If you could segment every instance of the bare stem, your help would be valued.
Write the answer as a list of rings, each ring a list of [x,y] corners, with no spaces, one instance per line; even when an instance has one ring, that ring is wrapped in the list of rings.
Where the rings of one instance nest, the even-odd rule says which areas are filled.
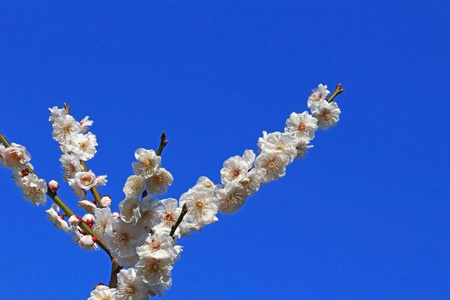
[[[185,202],[182,208],[182,210],[179,217],[178,218],[175,224],[175,225],[172,226],[172,228],[170,232],[170,235],[173,239],[173,235],[174,235],[177,228],[183,219],[185,215],[188,211],[186,204]]]
[[[5,147],[9,147],[10,145],[9,141],[8,141],[4,135],[0,132],[0,141]]]
[[[335,90],[332,94],[328,99],[325,100],[330,103],[331,103],[337,95],[338,95],[343,92],[344,92],[344,89],[341,88],[341,83],[340,83],[336,86]]]

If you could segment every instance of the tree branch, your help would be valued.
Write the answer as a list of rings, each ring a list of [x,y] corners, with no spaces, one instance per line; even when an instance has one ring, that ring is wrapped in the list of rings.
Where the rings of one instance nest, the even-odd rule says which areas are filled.
[[[78,226],[86,233],[96,238],[96,242],[111,258],[111,255],[106,244],[100,236],[96,233],[83,221],[81,221]],[[75,215],[73,211],[69,208],[57,194],[53,192],[49,189],[47,189],[47,195],[58,205],[69,219],[72,215]],[[4,135],[0,131],[0,140],[4,145],[4,146],[9,148],[10,144]],[[26,170],[27,172],[35,175],[40,178],[36,173],[36,172],[29,167],[27,167]]]
[[[174,226],[173,224],[171,231],[170,230],[170,235],[173,239],[173,235],[174,235],[177,228],[181,222],[185,215],[188,211],[186,204],[185,202],[182,208],[182,210],[179,217],[178,218],[175,224]]]

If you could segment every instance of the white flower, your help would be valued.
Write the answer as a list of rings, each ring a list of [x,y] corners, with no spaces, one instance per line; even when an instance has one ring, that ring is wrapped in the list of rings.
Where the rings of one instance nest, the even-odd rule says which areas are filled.
[[[84,171],[76,173],[73,179],[69,179],[69,184],[71,185],[73,190],[77,192],[74,188],[79,188],[86,191],[91,189],[95,186],[101,186],[105,185],[107,181],[106,179],[107,175],[97,176],[90,170],[88,172],[84,172]]]
[[[49,121],[53,122],[58,118],[63,117],[61,116],[67,115],[67,110],[64,108],[59,109],[57,106],[53,106],[55,107],[49,108],[49,110],[51,113],[50,118],[49,116]]]
[[[95,146],[97,146],[96,136],[90,132],[86,134],[81,134],[72,135],[71,138],[66,145],[66,151],[70,152],[77,156],[81,160],[87,161],[95,156],[96,151]]]
[[[15,143],[11,143],[10,147],[3,148],[2,153],[2,165],[7,168],[15,170],[22,170],[27,168],[27,165],[31,159],[31,156],[24,146]]]
[[[198,180],[196,184],[196,186],[199,185],[203,186],[204,188],[209,189],[213,191],[214,191],[215,187],[214,183],[207,177],[203,176],[201,176]]]
[[[173,268],[173,260],[169,259],[158,259],[151,256],[141,256],[139,261],[136,264],[136,269],[137,275],[141,277],[144,282],[150,285],[157,285],[162,283],[171,282],[171,271]]]
[[[262,180],[261,176],[257,170],[258,169],[253,168],[248,172],[247,173],[245,177],[240,181],[240,184],[247,189],[250,195],[251,195],[255,194],[253,193],[259,190],[261,185],[261,180]]]
[[[309,106],[307,107],[312,109],[312,108],[318,105],[321,100],[325,100],[325,99],[330,92],[330,91],[327,90],[327,85],[325,85],[319,84],[318,89],[313,90],[313,92],[308,99],[307,105]]]
[[[185,237],[190,236],[191,231],[196,231],[201,232],[202,228],[202,226],[195,223],[190,223],[183,220],[179,225],[179,226],[175,234],[174,235],[175,238]],[[179,228],[179,232],[178,230]]]
[[[116,300],[148,300],[149,296],[148,294],[149,290],[147,286],[140,277],[136,275],[135,269],[131,268],[126,270],[124,269],[121,270],[117,277],[117,282]]]
[[[136,196],[132,198],[127,198],[119,203],[120,214],[121,218],[124,222],[129,223],[136,224],[139,219],[141,215],[140,214],[139,204],[140,204],[139,200]]]
[[[112,237],[108,244],[111,251],[112,257],[120,257],[124,258],[136,255],[136,247],[141,245],[144,241],[147,235],[146,231],[141,228],[142,227],[132,225],[124,222],[120,219],[114,219],[112,223]]]
[[[74,178],[77,185],[79,187],[85,190],[89,190],[95,186],[97,182],[95,174],[90,170],[87,172],[78,172],[76,173]]]
[[[84,119],[79,122],[80,126],[80,132],[83,133],[87,132],[89,130],[89,126],[92,126],[93,122],[92,120],[89,120],[89,116],[86,116]]]
[[[69,178],[68,182],[71,187],[71,188],[75,193],[76,196],[81,200],[85,200],[87,199],[87,195],[86,190],[83,189],[76,183],[74,178],[70,179]]]
[[[125,193],[126,197],[136,197],[142,194],[142,193],[144,189],[144,180],[142,176],[135,175],[131,175],[133,176],[128,177],[126,182],[123,188],[123,192]]]
[[[66,221],[60,217],[59,213],[58,215],[59,210],[59,206],[55,204],[52,204],[51,208],[47,210],[46,209],[47,214],[47,218],[60,230],[62,230],[67,233],[71,230],[70,229]]]
[[[291,161],[290,157],[282,152],[274,150],[265,150],[255,159],[255,167],[261,175],[262,183],[267,183],[271,181],[277,180],[285,175],[286,167]]]
[[[281,152],[285,154],[289,158],[289,162],[293,161],[297,153],[295,146],[296,146],[295,142],[295,138],[290,135],[289,133],[285,133],[275,132],[269,134],[265,131],[263,131],[263,137],[258,138],[258,145],[261,153],[267,150],[272,150]]]
[[[174,261],[176,257],[177,259],[178,253],[174,248],[175,244],[173,238],[169,235],[169,231],[165,229],[159,229],[154,231],[154,235],[148,235],[143,246],[137,247],[137,253],[140,258],[147,256],[150,256],[156,259],[170,259]]]
[[[151,176],[146,179],[146,191],[150,194],[160,195],[166,193],[167,191],[167,186],[171,185],[173,181],[173,177],[170,172],[163,168],[161,168],[157,171]]]
[[[185,216],[185,220],[192,222],[201,226],[207,225],[217,221],[216,215],[218,211],[218,201],[214,198],[214,194],[211,190],[199,187],[195,189],[191,189],[187,192],[181,195],[180,200],[180,207],[186,204],[188,211]]]
[[[322,101],[319,105],[312,110],[312,113],[314,117],[318,119],[318,125],[320,129],[326,130],[331,126],[336,126],[336,125],[339,120],[339,116],[341,112],[336,102],[333,102],[329,103],[326,101]]]
[[[310,140],[314,138],[315,132],[318,128],[317,123],[317,119],[313,117],[306,111],[300,114],[294,113],[296,112],[291,113],[290,118],[286,122],[285,132],[286,132],[298,138],[304,138]]]
[[[313,147],[313,145],[309,145],[309,140],[301,138],[296,139],[297,146],[296,144],[297,154],[296,159],[301,158],[303,159],[306,155],[307,153],[307,149],[309,149]]]
[[[178,202],[176,199],[172,198],[167,198],[169,199],[164,199],[159,202],[164,205],[165,209],[165,210],[158,213],[162,216],[162,221],[153,227],[153,228],[156,232],[156,230],[165,228],[166,229],[171,230],[172,226],[174,226],[181,212],[181,208],[178,207]],[[178,227],[176,231],[179,231]]]
[[[15,181],[22,190],[24,199],[29,201],[35,206],[40,204],[45,205],[46,203],[47,184],[43,179],[39,179],[35,174],[29,174],[21,178],[20,176],[16,177]]]
[[[82,200],[78,202],[78,207],[85,210],[85,211],[90,213],[94,212],[97,207],[95,204],[88,200]]]
[[[140,212],[140,218],[137,225],[143,228],[148,232],[154,225],[159,223],[162,219],[161,214],[164,210],[164,206],[156,197],[152,196],[147,196],[142,198],[139,206]]]
[[[249,194],[248,190],[239,183],[232,183],[225,186],[225,187],[216,191],[216,197],[219,202],[219,211],[223,214],[231,214],[237,212],[244,204]]]
[[[116,290],[117,289],[113,288],[112,289],[105,285],[100,284],[95,287],[95,289],[90,293],[90,297],[86,300],[115,300],[116,298]]]
[[[84,171],[84,169],[80,162],[80,160],[77,156],[69,154],[63,154],[60,159],[60,161],[62,164],[62,168],[64,169],[63,180],[67,182],[70,179],[74,178],[75,174],[78,172]]]
[[[161,161],[161,157],[156,155],[155,150],[147,150],[143,148],[138,148],[135,153],[135,157],[139,162],[133,162],[132,164],[135,175],[139,175],[143,176],[147,178],[153,175],[160,167]]]
[[[107,242],[110,239],[105,239],[105,237],[110,236],[108,237],[112,236],[112,221],[113,219],[111,211],[109,208],[96,208],[95,211],[94,220],[95,224],[93,228],[94,231]]]
[[[68,142],[72,135],[80,133],[80,124],[70,115],[64,115],[55,119],[53,125],[52,123],[53,131],[52,136],[54,140],[58,141],[60,143],[64,144]]]
[[[254,152],[251,150],[245,150],[243,157],[237,155],[228,159],[223,163],[223,167],[220,172],[221,174],[221,180],[223,184],[225,184],[241,180],[252,166],[255,156]]]
[[[105,186],[108,180],[106,180],[107,175],[101,175],[96,177],[96,184],[94,184],[98,187],[103,186]]]

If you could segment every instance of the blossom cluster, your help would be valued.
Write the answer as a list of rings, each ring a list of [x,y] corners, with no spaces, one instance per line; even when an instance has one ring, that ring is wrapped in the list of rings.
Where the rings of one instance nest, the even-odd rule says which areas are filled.
[[[253,195],[263,185],[285,176],[287,166],[297,159],[304,158],[318,129],[326,130],[337,124],[341,112],[336,103],[327,101],[328,91],[326,85],[320,84],[308,99],[307,104],[312,112],[292,113],[286,121],[284,132],[264,132],[257,142],[258,149],[257,154],[252,150],[245,150],[242,156],[236,155],[224,161],[220,174],[221,183],[215,184],[207,177],[201,176],[195,185],[177,199],[172,198],[158,199],[174,181],[171,173],[161,166],[161,156],[153,150],[140,148],[135,151],[136,161],[132,163],[133,175],[129,176],[123,187],[124,199],[118,204],[119,212],[110,211],[111,197],[99,195],[97,188],[106,184],[106,175],[97,176],[87,168],[85,162],[93,158],[96,152],[97,141],[95,135],[88,131],[93,122],[88,116],[78,123],[70,114],[68,108],[51,107],[52,136],[60,144],[63,177],[79,199],[78,206],[87,213],[82,217],[71,215],[67,223],[65,214],[60,215],[58,205],[54,204],[47,212],[48,219],[59,229],[72,234],[77,245],[86,250],[98,249],[97,242],[101,239],[106,245],[109,253],[123,269],[117,274],[117,286],[96,285],[88,300],[112,299],[125,300],[137,300],[164,294],[172,285],[171,272],[183,249],[177,244],[177,240],[196,231],[201,231],[202,227],[218,221],[217,213],[232,214],[241,209],[248,197]],[[55,181],[47,183],[31,172],[30,155],[23,146],[13,143],[8,147],[0,146],[0,164],[13,170],[14,181],[22,189],[24,198],[34,205],[45,204],[47,188],[55,194],[59,186]],[[80,223],[86,224],[95,234],[90,234],[80,229]],[[88,200],[88,190],[94,195],[95,201]]]

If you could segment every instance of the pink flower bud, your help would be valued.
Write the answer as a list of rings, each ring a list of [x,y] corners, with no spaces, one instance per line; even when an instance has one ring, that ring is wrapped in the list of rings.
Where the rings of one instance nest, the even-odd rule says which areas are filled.
[[[53,180],[51,180],[48,184],[48,188],[54,193],[56,194],[59,187],[59,183],[57,181]]]
[[[79,217],[75,215],[72,215],[69,219],[69,224],[72,226],[78,226],[78,225],[81,221]]]
[[[118,212],[114,212],[113,211],[112,216],[116,218],[120,218],[120,214]]]
[[[81,237],[78,243],[79,243],[79,246],[84,249],[90,251],[94,245],[96,243],[93,240],[91,235],[86,235],[82,237]]]

